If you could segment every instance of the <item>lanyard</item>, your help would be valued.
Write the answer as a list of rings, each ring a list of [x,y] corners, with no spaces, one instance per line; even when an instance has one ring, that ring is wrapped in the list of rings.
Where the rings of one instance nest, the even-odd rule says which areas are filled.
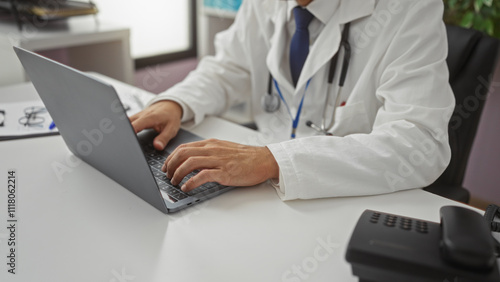
[[[321,133],[328,135],[332,134],[327,132],[333,127],[335,120],[335,112],[347,74],[351,57],[351,48],[348,40],[350,29],[350,23],[346,23],[343,30],[340,44],[337,53],[332,57],[328,74],[328,88],[326,94],[326,100],[324,105],[322,122],[320,127],[316,125],[311,121],[307,121],[306,125]],[[277,111],[280,106],[280,99],[284,103],[293,122],[291,138],[295,138],[304,99],[307,90],[311,79],[308,80],[297,112],[296,118],[294,119],[291,113],[291,111],[282,94],[277,81],[273,78],[271,73],[269,73],[268,88],[268,95],[264,96],[262,100],[263,107],[266,112],[271,113]],[[344,53],[342,67],[339,79],[339,87],[334,108],[330,122],[327,126],[326,122],[326,117],[327,109],[330,99],[330,86],[332,85],[334,77],[338,58],[341,48],[344,48]],[[272,87],[273,81],[279,95],[272,94]]]
[[[296,130],[298,126],[299,121],[305,95],[309,86],[311,79],[308,80],[306,84],[302,98],[297,111],[296,116],[297,117],[293,118],[290,108],[287,103],[283,96],[278,84],[276,80],[273,77],[273,81],[279,95],[281,99],[284,103],[289,114],[293,122],[292,124],[292,128],[291,139],[295,139],[296,137]]]

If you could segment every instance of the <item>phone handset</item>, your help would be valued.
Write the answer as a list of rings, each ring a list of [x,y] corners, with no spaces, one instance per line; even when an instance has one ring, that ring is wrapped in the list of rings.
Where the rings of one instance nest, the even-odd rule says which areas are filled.
[[[452,206],[445,206],[440,209],[441,221],[441,239],[440,243],[442,258],[446,261],[457,266],[473,270],[488,270],[492,268],[496,262],[495,247],[495,243],[487,224],[481,215],[471,210]]]

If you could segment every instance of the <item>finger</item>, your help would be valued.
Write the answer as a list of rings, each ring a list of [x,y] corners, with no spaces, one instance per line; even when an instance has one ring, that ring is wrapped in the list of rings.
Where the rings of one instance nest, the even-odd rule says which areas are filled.
[[[173,138],[174,138],[178,131],[178,128],[172,125],[172,123],[168,123],[163,129],[155,138],[153,142],[155,149],[160,151],[165,149],[166,144]]]
[[[221,172],[217,169],[204,169],[197,174],[192,177],[182,185],[181,190],[184,192],[188,192],[206,183],[211,182],[217,182],[218,177],[217,177],[220,173]]]
[[[140,117],[132,122],[132,125],[136,133],[140,132],[145,129],[151,128],[155,125],[155,121],[151,116],[147,116],[145,117]]]
[[[217,162],[213,158],[207,157],[201,157],[197,156],[195,157],[190,157],[184,162],[173,172],[172,177],[170,181],[173,185],[177,185],[181,182],[184,177],[193,171],[200,169],[208,169],[213,168],[217,166]]]
[[[183,144],[178,147],[168,156],[161,169],[162,171],[167,173],[167,177],[171,178],[177,168],[185,161],[190,157],[201,156],[211,156],[211,151],[204,148],[190,147],[185,144]]]
[[[209,139],[205,140],[198,141],[182,144],[176,148],[173,153],[169,155],[166,160],[165,163],[169,163],[174,157],[177,157],[178,152],[181,152],[181,156],[182,155],[189,150],[197,148],[201,148],[204,147],[210,143],[212,143],[218,141],[220,141],[216,139]],[[208,155],[207,153],[201,154],[203,153],[198,153],[201,155]],[[195,151],[198,152],[203,152],[201,151]]]
[[[143,111],[140,112],[135,114],[129,117],[130,122],[132,122],[138,119],[143,113]]]
[[[215,144],[218,142],[220,142],[220,140],[216,139],[203,139],[205,140],[196,141],[183,144],[179,147],[182,147],[197,148],[204,147],[211,144]]]

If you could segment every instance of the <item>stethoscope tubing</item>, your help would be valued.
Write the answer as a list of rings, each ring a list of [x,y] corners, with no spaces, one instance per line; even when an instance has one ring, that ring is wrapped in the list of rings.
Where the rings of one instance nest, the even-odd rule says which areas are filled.
[[[306,121],[306,125],[321,133],[327,135],[331,135],[328,131],[332,129],[335,123],[335,114],[347,75],[351,58],[351,47],[348,40],[350,29],[350,23],[346,23],[343,30],[341,40],[338,51],[331,59],[327,83],[328,81],[328,86],[325,104],[324,105],[322,121],[319,127],[310,121]],[[295,138],[299,120],[305,95],[309,86],[311,79],[308,80],[294,120],[290,109],[281,91],[277,82],[273,77],[271,73],[269,73],[268,88],[268,95],[265,96],[263,100],[263,107],[266,112],[271,113],[277,111],[279,108],[282,100],[293,122],[292,127],[292,131],[291,138]],[[335,104],[333,110],[332,117],[327,127],[326,120],[327,107],[330,101],[331,95],[329,95],[335,74],[336,70],[337,61],[342,48],[344,49],[343,59]],[[273,83],[279,95],[279,98],[273,95]]]

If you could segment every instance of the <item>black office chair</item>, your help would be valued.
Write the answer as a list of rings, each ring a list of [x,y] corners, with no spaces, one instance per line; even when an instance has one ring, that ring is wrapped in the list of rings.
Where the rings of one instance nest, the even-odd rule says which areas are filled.
[[[452,156],[449,166],[435,182],[424,189],[435,194],[457,201],[468,203],[470,196],[469,192],[462,185],[470,153],[476,133],[481,115],[489,89],[490,80],[495,70],[499,41],[480,32],[455,26],[447,25],[449,52],[447,60],[450,74],[449,81],[456,99],[456,107],[449,124],[449,136]],[[462,108],[457,112],[458,107]]]

